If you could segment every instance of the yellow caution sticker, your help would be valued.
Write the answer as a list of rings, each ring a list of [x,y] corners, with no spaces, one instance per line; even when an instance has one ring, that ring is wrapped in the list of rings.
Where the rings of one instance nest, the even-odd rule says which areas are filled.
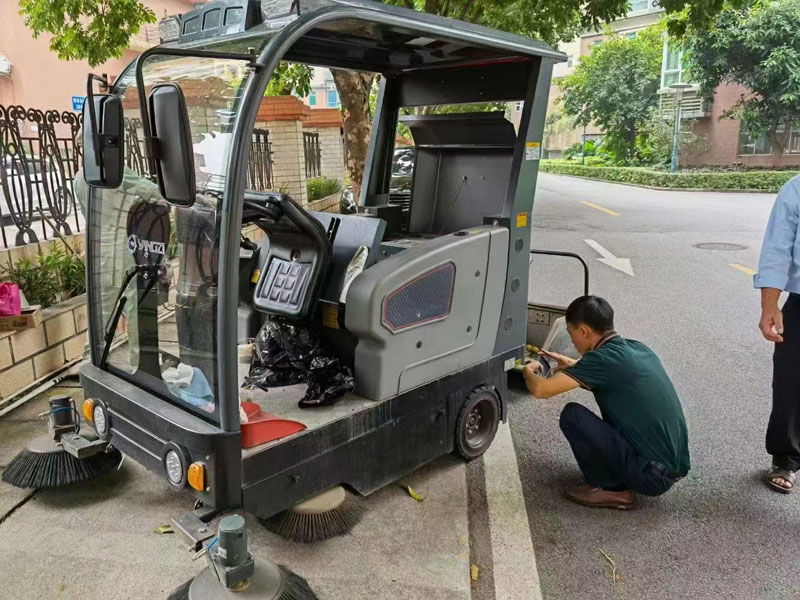
[[[526,150],[525,157],[526,161],[540,160],[541,156],[541,142],[527,142],[526,145]]]
[[[251,279],[251,283],[257,283],[259,280],[261,273],[261,269],[255,269],[253,272]]]
[[[523,228],[527,226],[528,218],[527,213],[523,212],[518,214],[516,218],[516,224],[517,228]]]
[[[330,304],[324,304],[322,307],[322,323],[325,327],[337,330],[339,330],[339,309],[338,305]]]

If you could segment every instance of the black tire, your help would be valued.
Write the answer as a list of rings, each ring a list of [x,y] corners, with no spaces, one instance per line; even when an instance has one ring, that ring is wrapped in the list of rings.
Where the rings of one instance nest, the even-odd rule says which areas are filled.
[[[499,396],[493,388],[485,386],[481,386],[474,389],[466,398],[459,412],[455,429],[455,453],[466,460],[472,460],[482,455],[489,448],[495,437],[501,418],[501,406]]]

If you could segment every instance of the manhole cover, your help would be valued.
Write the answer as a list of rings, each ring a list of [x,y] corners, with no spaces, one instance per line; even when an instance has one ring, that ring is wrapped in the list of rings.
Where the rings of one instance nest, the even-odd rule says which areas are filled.
[[[748,247],[741,245],[737,244],[725,243],[703,243],[694,245],[695,248],[706,250],[729,251],[737,251],[746,250]]]

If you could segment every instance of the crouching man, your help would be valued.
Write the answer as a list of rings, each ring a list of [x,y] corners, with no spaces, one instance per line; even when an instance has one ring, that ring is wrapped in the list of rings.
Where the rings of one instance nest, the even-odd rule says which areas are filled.
[[[560,426],[570,445],[587,484],[567,490],[567,498],[583,505],[627,510],[636,506],[633,493],[656,497],[666,492],[689,471],[690,465],[686,424],[678,396],[658,357],[645,344],[623,338],[614,331],[614,311],[607,301],[594,295],[577,298],[569,307],[566,314],[567,329],[573,344],[583,358],[577,360],[543,351],[544,356],[558,363],[553,375],[547,378],[540,376],[541,364],[535,361],[525,366],[524,375],[527,386],[534,397],[544,399],[581,387],[592,392],[599,407],[602,419],[580,404],[568,403],[561,413]]]

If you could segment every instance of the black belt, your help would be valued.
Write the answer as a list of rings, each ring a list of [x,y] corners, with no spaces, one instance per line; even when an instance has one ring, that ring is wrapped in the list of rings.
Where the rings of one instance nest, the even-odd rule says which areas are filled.
[[[667,467],[656,461],[649,461],[650,467],[658,474],[674,482],[678,481],[685,477],[685,474],[677,474],[670,471]]]

